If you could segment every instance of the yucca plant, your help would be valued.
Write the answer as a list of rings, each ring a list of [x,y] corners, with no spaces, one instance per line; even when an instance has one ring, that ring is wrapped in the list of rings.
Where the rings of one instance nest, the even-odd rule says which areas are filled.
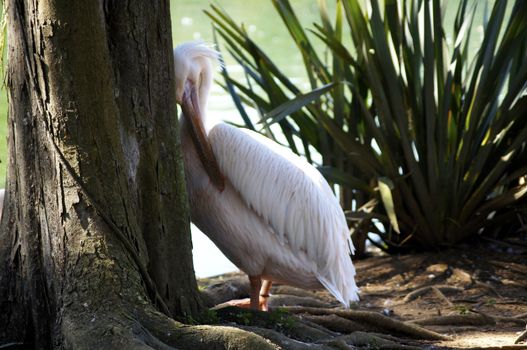
[[[336,13],[332,21],[325,0],[319,0],[320,21],[306,32],[287,0],[272,0],[302,57],[312,91],[304,92],[289,79],[272,60],[226,12],[214,5],[206,12],[213,21],[215,30],[227,51],[243,68],[246,79],[236,80],[224,69],[224,86],[230,93],[247,127],[256,129],[276,139],[277,124],[291,149],[312,162],[316,153],[322,158],[319,168],[330,181],[340,185],[340,199],[353,225],[355,242],[359,243],[372,232],[382,238],[381,248],[388,249],[417,245],[428,248],[452,245],[472,235],[494,232],[522,212],[527,185],[527,20],[527,1],[514,1],[509,17],[507,1],[496,0],[488,17],[483,20],[484,35],[476,54],[469,51],[476,5],[484,5],[480,2],[459,1],[453,28],[445,28],[440,0],[361,1],[347,0],[336,1]],[[262,117],[258,125],[248,117],[247,106],[258,110]],[[322,55],[312,43],[318,39],[324,48]]]

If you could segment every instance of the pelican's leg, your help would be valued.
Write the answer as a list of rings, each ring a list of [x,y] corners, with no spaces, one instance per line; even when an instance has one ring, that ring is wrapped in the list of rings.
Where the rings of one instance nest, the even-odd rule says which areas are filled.
[[[263,311],[268,311],[268,299],[270,295],[270,290],[272,285],[272,281],[268,280],[263,280],[261,289],[260,290],[259,298],[260,308]]]
[[[260,309],[260,290],[262,286],[262,281],[261,276],[249,276],[250,288],[250,305],[251,309],[256,309],[256,310]]]
[[[250,298],[234,300],[229,301],[223,304],[233,306],[244,308],[249,308],[257,310],[268,311],[267,303],[272,282],[265,279],[262,284],[261,274],[257,276],[249,276],[250,288]]]

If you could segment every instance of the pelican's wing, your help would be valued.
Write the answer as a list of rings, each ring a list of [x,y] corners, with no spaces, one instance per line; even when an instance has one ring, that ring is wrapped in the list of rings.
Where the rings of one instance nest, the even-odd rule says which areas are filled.
[[[320,282],[345,305],[349,305],[349,300],[357,300],[357,290],[354,280],[355,271],[349,255],[354,252],[344,214],[338,202],[325,179],[314,167],[287,149],[261,135],[246,129],[239,129],[226,124],[218,124],[210,130],[208,136],[221,170],[247,204],[269,223],[282,243],[289,245],[294,254],[305,253],[317,266],[316,274]]]

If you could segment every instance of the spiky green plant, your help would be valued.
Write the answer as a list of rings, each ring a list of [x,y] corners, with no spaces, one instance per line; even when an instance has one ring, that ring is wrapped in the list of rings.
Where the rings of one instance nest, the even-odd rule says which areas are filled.
[[[459,2],[453,28],[445,28],[440,0],[386,0],[381,4],[377,1],[337,0],[334,21],[329,15],[325,0],[319,0],[320,22],[306,33],[288,0],[272,0],[302,57],[312,91],[303,93],[227,13],[215,5],[206,13],[213,21],[215,30],[230,55],[244,68],[246,80],[236,80],[224,69],[224,82],[247,126],[254,129],[255,125],[246,112],[248,105],[261,113],[261,131],[274,138],[277,124],[291,148],[312,162],[315,149],[322,157],[321,171],[328,179],[341,187],[340,198],[357,235],[364,237],[370,232],[381,235],[384,248],[396,248],[406,244],[434,247],[452,245],[469,236],[489,232],[517,215],[527,190],[527,49],[527,1],[513,1],[511,14],[506,17],[507,1],[496,1],[484,23],[483,39],[476,54],[469,52],[476,3],[463,0]],[[312,40],[320,40],[325,48],[327,59],[322,59]]]

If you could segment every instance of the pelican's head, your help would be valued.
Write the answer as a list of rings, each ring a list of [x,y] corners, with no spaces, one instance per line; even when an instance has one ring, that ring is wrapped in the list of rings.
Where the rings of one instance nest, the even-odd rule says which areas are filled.
[[[218,189],[222,191],[224,187],[224,178],[219,169],[206,134],[203,124],[204,114],[206,110],[207,101],[213,77],[213,69],[212,62],[218,62],[218,52],[201,41],[194,41],[181,44],[174,49],[174,61],[176,92],[176,102],[181,105],[183,113],[183,117],[188,121],[190,133],[201,161],[211,180]]]
[[[193,41],[178,45],[174,50],[174,60],[176,87],[176,101],[182,105],[185,94],[189,94],[192,89],[197,90],[201,108],[203,113],[205,111],[206,103],[212,82],[213,74],[213,64],[218,62],[219,53],[202,41]]]

